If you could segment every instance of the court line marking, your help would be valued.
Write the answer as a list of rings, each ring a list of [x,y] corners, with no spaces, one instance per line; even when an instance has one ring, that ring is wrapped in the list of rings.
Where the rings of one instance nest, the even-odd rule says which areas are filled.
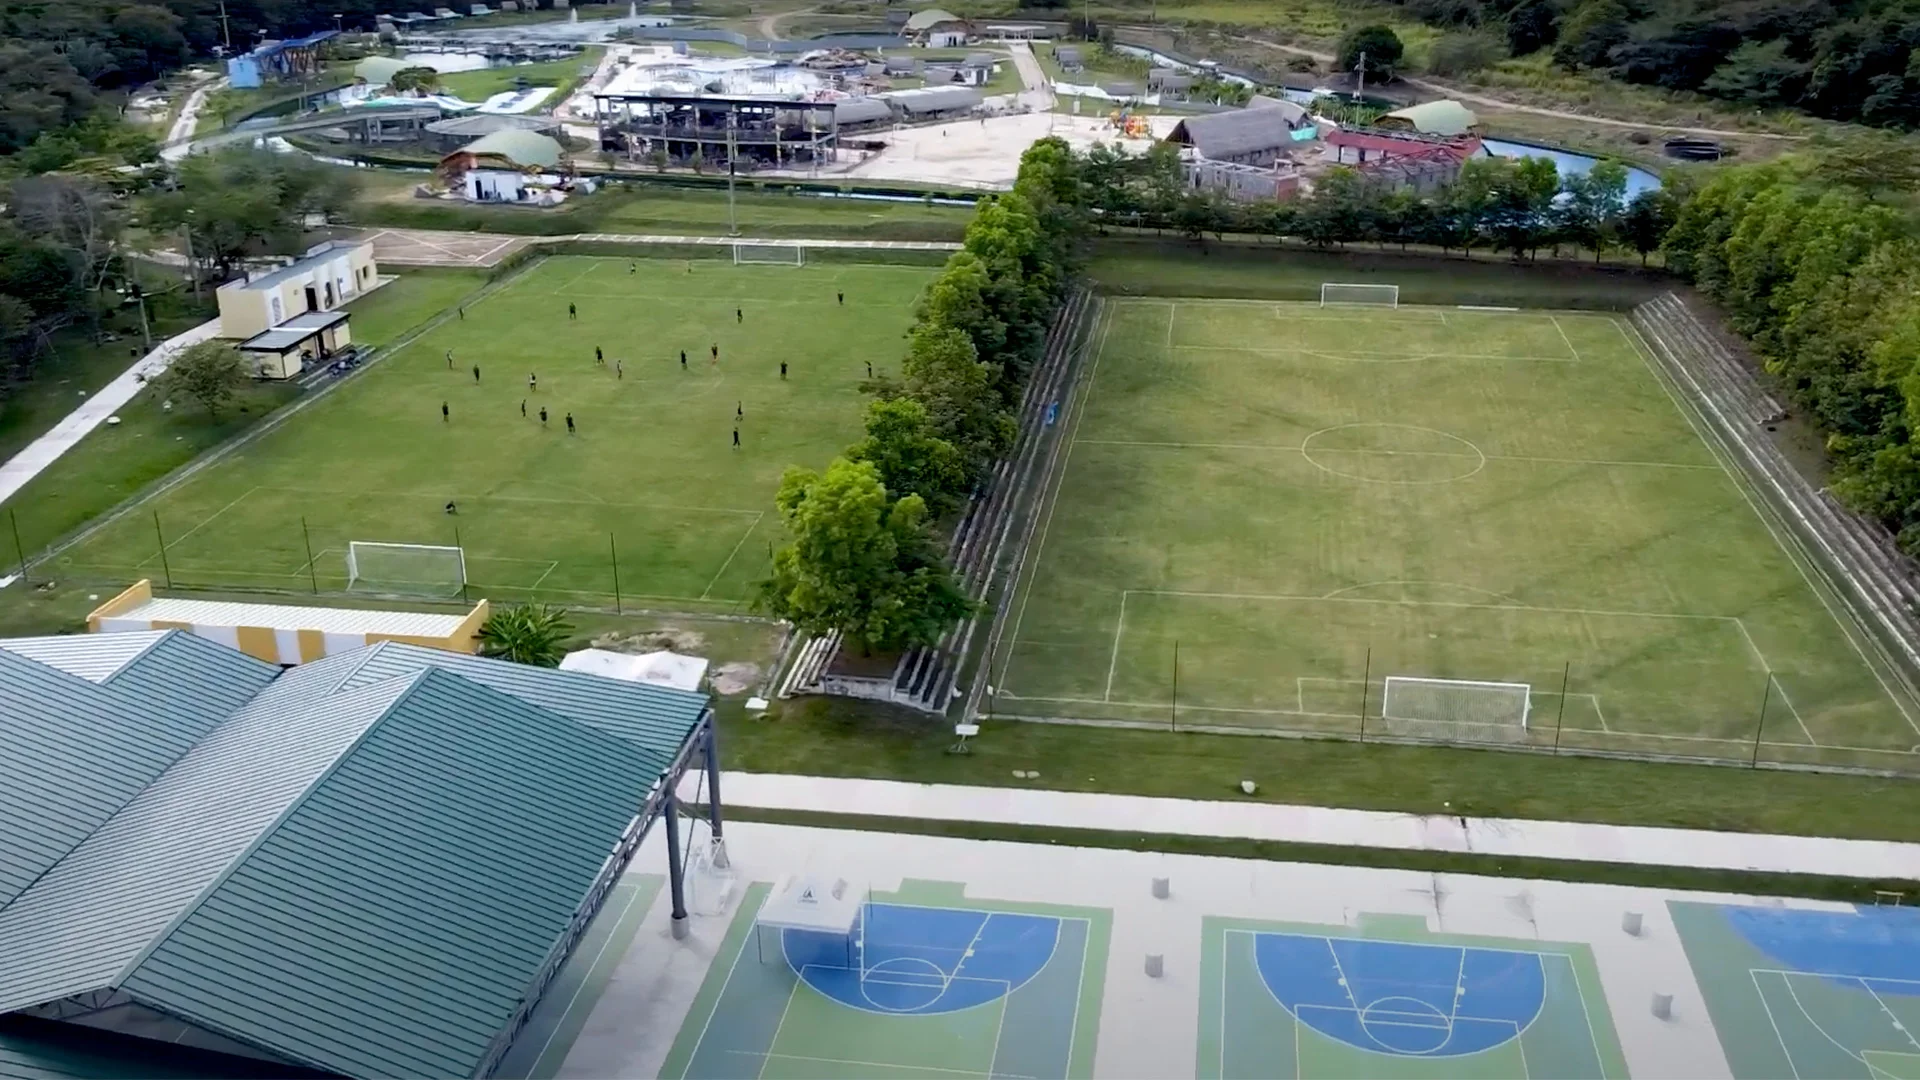
[[[1123,590],[1110,658],[1110,662],[1106,680],[1104,697],[1110,701],[1113,681],[1117,667],[1117,661],[1123,635],[1128,591]]]
[[[566,1025],[580,996],[591,982],[592,973],[617,935],[619,926],[624,921],[643,890],[636,884],[620,882],[614,886],[616,891],[623,888],[628,890],[625,904],[610,926],[608,932],[583,972],[581,981],[571,996],[545,1041],[534,1055],[528,1070],[530,1074],[538,1072],[540,1063],[545,1057],[553,1042]]]
[[[1653,349],[1636,327],[1631,327],[1617,319],[1609,319],[1632,349],[1653,381],[1660,387],[1676,411],[1680,413],[1698,439],[1726,472],[1728,481],[1741,496],[1790,564],[1829,615],[1884,693],[1916,735],[1920,735],[1920,725],[1909,711],[1900,694],[1896,693],[1861,645],[1849,623],[1834,606],[1835,602],[1817,586],[1801,560],[1812,555],[1796,556],[1793,548],[1782,538],[1781,529],[1790,527],[1783,522],[1778,526],[1760,507],[1748,489],[1737,464],[1730,461],[1717,443],[1707,437],[1702,427],[1704,420],[1696,419],[1652,362]],[[1861,626],[1860,633],[1869,632]]]
[[[1762,1005],[1774,1034],[1794,1080],[1802,1080],[1791,1050],[1788,1046],[1766,994],[1760,984],[1757,970],[1749,969],[1749,975],[1758,999]]]
[[[716,585],[748,538],[756,531],[764,516],[764,512],[756,513],[753,521],[730,552],[727,558],[702,592],[699,599],[708,599],[712,589]]]
[[[537,590],[546,579],[560,564],[559,560],[551,560],[546,570],[535,580],[533,584],[526,587],[530,590]]]
[[[1916,1051],[1920,1051],[1920,1039],[1916,1039],[1912,1032],[1908,1030],[1904,1022],[1891,1009],[1865,977],[1858,980],[1862,987],[1875,1001],[1886,1015],[1891,1025],[1903,1035]],[[1862,1048],[1862,1054],[1866,1053],[1866,1048]],[[1863,1062],[1871,1066],[1863,1057]]]
[[[709,1013],[702,1025],[700,1034],[689,1050],[687,1061],[680,1074],[681,1080],[685,1080],[709,1033],[713,1021],[725,1000],[726,991],[744,956],[748,936],[757,937],[758,929],[757,919],[759,911],[763,910],[772,895],[772,889],[768,888],[755,912],[755,920],[749,924],[750,934],[742,937],[718,992],[712,1002]],[[789,994],[789,1006],[792,1001]],[[755,886],[749,885],[749,890]]]
[[[1454,451],[1393,450],[1369,448],[1311,448],[1305,445],[1159,441],[1148,440],[1075,439],[1075,444],[1177,449],[1222,449],[1297,453],[1310,459],[1312,454],[1477,459],[1526,463],[1661,468],[1722,472],[1721,466],[1714,464],[1550,457],[1521,455],[1471,454]],[[1406,425],[1382,425],[1400,427]]]
[[[206,517],[178,537],[165,544],[163,550],[170,550],[228,511],[258,491],[262,490],[262,486],[256,485]],[[160,551],[136,564],[138,568],[145,568],[147,564],[160,557]]]
[[[1074,1051],[1077,1042],[1077,1028],[1085,986],[1085,975],[1092,951],[1091,932],[1091,920],[1082,920],[1084,935],[1080,945],[1073,1013],[1070,1018],[1069,1037],[1065,1061],[1063,1065],[1063,1075],[1071,1075]],[[1056,951],[1059,938],[1056,931]],[[997,1063],[997,1046],[995,1059]]]
[[[1784,973],[1779,973],[1778,978],[1792,1000],[1796,1009],[1814,1030],[1842,1053],[1871,1068],[1858,1051],[1849,1047],[1836,1038],[1817,1020],[1813,1017],[1799,997],[1793,984],[1793,980]]]
[[[759,1054],[762,1064],[755,1077],[764,1077],[767,1066],[773,1058],[780,1034],[796,997],[804,990],[817,992],[796,972],[796,979],[788,994],[780,1017],[764,1051]],[[757,934],[758,926],[757,919],[753,925]],[[783,959],[785,958],[783,939]]]

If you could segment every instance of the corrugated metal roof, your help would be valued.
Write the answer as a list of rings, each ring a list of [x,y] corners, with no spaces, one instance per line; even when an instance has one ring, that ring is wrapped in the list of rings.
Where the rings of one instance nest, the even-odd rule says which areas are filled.
[[[176,1045],[88,1027],[14,1014],[0,1017],[0,1078],[27,1080],[124,1080],[130,1076],[150,1080],[261,1080],[271,1077],[323,1077],[314,1070]]]
[[[836,126],[847,126],[855,124],[889,120],[893,116],[892,111],[884,101],[869,97],[860,97],[837,102],[833,114]]]
[[[1420,133],[1439,135],[1459,135],[1465,133],[1478,124],[1477,116],[1458,100],[1443,99],[1418,104],[1387,113],[1380,121],[1383,127],[1394,121],[1402,121]]]
[[[471,1075],[523,998],[657,776],[639,748],[444,671],[426,671],[342,759],[140,965],[122,989],[156,1007],[326,1069],[360,1077]]]
[[[340,634],[381,634],[444,637],[455,631],[467,615],[263,604],[158,597],[112,617],[116,619],[174,621],[197,626],[246,626],[288,630],[307,629]]]
[[[338,258],[358,247],[364,242],[336,241],[323,242],[289,264],[243,282],[234,282],[221,286],[222,289],[263,290],[278,286],[283,281],[312,272],[319,265]]]
[[[558,130],[560,123],[549,116],[531,116],[511,114],[473,114],[435,121],[426,125],[426,130],[434,134],[476,138],[498,131],[512,129],[548,132]]]
[[[108,636],[92,634],[0,639],[0,649],[31,659],[96,683],[104,681],[131,660],[166,636],[167,630],[155,630]]]
[[[138,957],[282,815],[408,687],[408,679],[394,679],[345,694],[333,693],[341,678],[353,670],[354,653],[293,668],[210,733],[0,913],[0,1014],[115,984]]]
[[[980,105],[983,99],[977,90],[966,87],[925,87],[913,89],[887,92],[876,96],[887,100],[906,112],[913,113],[937,112],[970,108]]]
[[[194,647],[176,653],[196,675],[216,683],[205,707],[196,707],[191,700],[163,694],[145,701],[137,691],[139,679],[118,691],[6,650],[0,650],[0,820],[8,824],[0,833],[0,917],[25,890],[115,814],[220,720],[219,695],[250,681],[245,665],[231,666]],[[241,656],[245,664],[271,668]]]
[[[619,681],[580,673],[533,667],[389,641],[364,652],[365,660],[344,686],[351,687],[432,667],[444,669],[639,746],[648,754],[648,781],[663,773],[700,721],[709,703],[703,694]]]
[[[498,156],[520,167],[552,167],[557,165],[565,154],[564,148],[552,136],[529,130],[510,129],[496,131],[460,148],[455,153],[479,156]]]

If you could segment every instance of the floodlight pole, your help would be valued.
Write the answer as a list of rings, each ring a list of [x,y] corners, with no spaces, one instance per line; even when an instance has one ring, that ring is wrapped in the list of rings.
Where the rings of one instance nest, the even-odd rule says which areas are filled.
[[[616,614],[622,614],[622,607],[615,534],[609,533],[609,545],[612,570],[614,593],[616,604]]]
[[[1750,767],[1757,769],[1757,763],[1761,745],[1766,709],[1770,701],[1770,696],[1773,683],[1773,674],[1768,670],[1763,691],[1763,697],[1756,726],[1752,757]]]
[[[1177,731],[1178,684],[1179,674],[1179,644],[1177,638],[1173,644],[1173,662],[1172,697],[1170,721],[1170,730]]]
[[[1553,753],[1557,756],[1564,716],[1564,711],[1570,679],[1570,661],[1567,661],[1563,669],[1563,680],[1559,706],[1556,718],[1553,749]]]
[[[9,513],[12,533],[19,557],[20,567],[20,578],[23,585],[29,585],[28,564],[18,527],[16,509],[10,508]]]
[[[1367,649],[1363,670],[1362,694],[1359,717],[1360,724],[1359,733],[1360,741],[1364,743],[1365,739],[1365,722],[1368,696],[1370,688],[1370,670],[1371,650],[1369,645]]]
[[[307,566],[309,570],[311,587],[314,595],[318,595],[317,574],[307,521],[303,515],[301,522],[303,537],[303,543],[307,556]]]
[[[160,519],[156,509],[153,513],[153,520],[157,539],[159,546],[159,555],[163,565],[163,572],[166,578],[169,590],[174,586],[167,557],[167,549],[161,529]]]

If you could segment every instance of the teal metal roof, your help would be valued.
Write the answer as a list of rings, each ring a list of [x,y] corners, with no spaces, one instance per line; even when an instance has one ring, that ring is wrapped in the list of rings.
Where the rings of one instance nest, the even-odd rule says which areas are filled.
[[[119,984],[141,955],[279,819],[406,689],[405,680],[390,680],[346,694],[332,693],[352,657],[295,668],[219,726],[0,913],[0,1013]]]
[[[655,784],[706,714],[701,695],[388,643],[280,672],[213,643],[172,631],[122,659],[96,683],[0,647],[0,820],[28,824],[0,838],[0,1013],[111,987],[150,1007],[316,1069],[356,1076],[469,1075],[485,1063]]]
[[[128,1077],[157,1080],[263,1080],[270,1077],[320,1077],[326,1075],[308,1069],[170,1044],[101,1030],[17,1015],[0,1017],[0,1078],[27,1080],[124,1080]]]
[[[162,659],[184,680],[201,682],[206,701],[202,707],[153,680],[130,682],[125,689],[107,687],[8,650],[0,648],[0,822],[8,823],[0,840],[0,911],[144,789],[223,717],[223,701],[250,695],[271,679],[278,669],[241,656],[237,662],[216,653],[234,653],[190,638]],[[150,652],[168,643],[155,640],[142,651]],[[155,692],[149,699],[138,696],[143,689]]]
[[[111,634],[82,634],[6,639],[0,641],[0,649],[37,661],[97,683],[102,682],[173,631],[153,630]]]
[[[431,666],[446,670],[615,736],[642,748],[648,755],[648,768],[655,777],[665,771],[700,721],[709,704],[707,697],[698,693],[610,679],[589,674],[526,666],[395,642],[374,645],[359,669],[347,682],[347,687]]]
[[[361,740],[142,961],[121,989],[155,1007],[321,1068],[361,1077],[470,1075],[477,1069],[564,932],[656,778],[636,747],[445,671],[427,670],[399,679],[409,687]]]

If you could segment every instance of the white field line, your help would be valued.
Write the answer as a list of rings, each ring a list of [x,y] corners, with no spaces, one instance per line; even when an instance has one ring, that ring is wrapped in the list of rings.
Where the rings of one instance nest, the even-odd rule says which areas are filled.
[[[1104,697],[1110,701],[1113,681],[1117,667],[1117,660],[1123,634],[1128,591],[1123,591],[1111,652],[1109,669],[1107,674]]]
[[[1201,344],[1180,344],[1169,346],[1175,349],[1211,352],[1245,353],[1266,356],[1309,356],[1341,362],[1390,364],[1395,363],[1416,363],[1434,360],[1501,362],[1530,362],[1568,364],[1577,362],[1568,358],[1517,354],[1466,354],[1460,353],[1339,351],[1301,347],[1271,347]]]
[[[1556,316],[1549,315],[1549,319],[1561,338],[1566,344],[1572,357],[1575,362],[1582,362],[1582,358]]]
[[[1821,604],[1849,644],[1916,735],[1920,735],[1920,724],[1909,712],[1906,704],[1888,683],[1880,670],[1869,657],[1833,600],[1815,584],[1808,570],[1779,530],[1787,527],[1783,521],[1779,526],[1761,508],[1740,478],[1738,464],[1729,460],[1717,443],[1702,430],[1702,423],[1685,406],[1652,361],[1652,346],[1632,327],[1633,335],[1628,334],[1629,327],[1618,320],[1610,320],[1674,407],[1726,473],[1729,481]]]
[[[1021,627],[1039,576],[1040,566],[1051,524],[1065,484],[1075,441],[1073,436],[1079,429],[1081,418],[1087,410],[1105,344],[1112,325],[1114,308],[1109,306],[1104,309],[1097,343],[1090,340],[1089,345],[1094,349],[1093,362],[1084,379],[1084,385],[1075,387],[1079,395],[1079,405],[1075,407],[1070,396],[1068,404],[1075,414],[1068,418],[1074,428],[1065,434],[1067,445],[1061,452],[1058,475],[1052,478],[1051,491],[1043,488],[1041,497],[1047,500],[1046,513],[1037,542],[1028,557],[1026,566],[1027,586],[1005,647],[1009,662],[1015,653]],[[1005,673],[1003,668],[1001,691],[1005,692]]]
[[[754,519],[731,551],[726,559],[700,595],[700,599],[706,599],[746,542],[757,529],[763,518],[764,513],[754,515]]]
[[[1329,449],[1311,449],[1311,454],[1444,458],[1607,467],[1640,467],[1722,472],[1720,465],[1676,462],[1571,458],[1519,455],[1477,454],[1449,451],[1392,450],[1368,448],[1333,448]],[[1302,445],[1090,439],[1076,439],[1075,444],[1177,449],[1216,449],[1298,453],[1308,457],[1310,448]]]
[[[164,550],[171,550],[241,502],[262,489],[261,486],[255,486],[204,518],[179,536],[165,543]],[[138,566],[144,568],[147,564],[160,557],[160,551],[139,562]]]
[[[1794,1080],[1801,1080],[1797,1066],[1766,995],[1758,980],[1758,972],[1750,970],[1749,974],[1756,993],[1766,1013],[1769,1023]]]

